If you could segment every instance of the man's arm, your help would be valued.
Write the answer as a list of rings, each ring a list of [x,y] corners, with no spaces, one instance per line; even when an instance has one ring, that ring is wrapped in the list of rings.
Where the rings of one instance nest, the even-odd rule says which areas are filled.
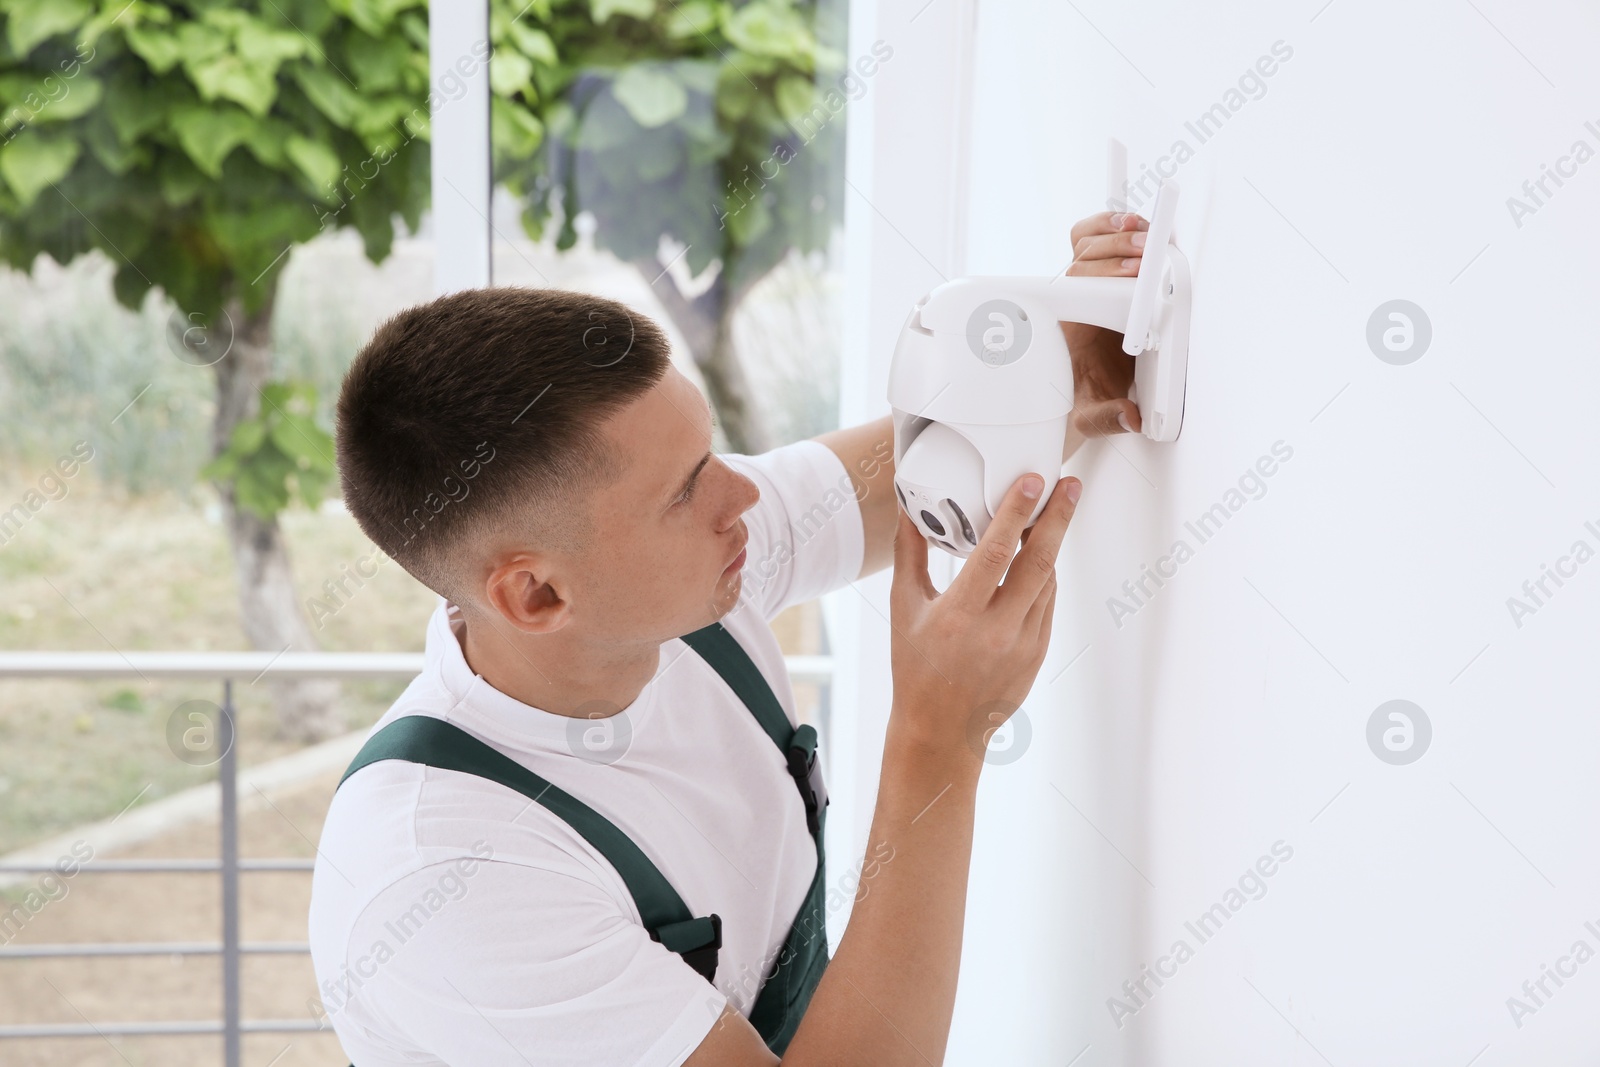
[[[864,539],[863,564],[858,577],[863,578],[888,566],[893,558],[893,545],[897,521],[897,499],[893,488],[894,466],[891,416],[885,416],[874,421],[825,433],[814,439],[830,448],[842,462],[849,474],[862,515]]]
[[[1042,484],[1031,474],[1012,486],[979,546],[943,594],[937,592],[927,571],[928,545],[909,519],[897,517],[891,597],[893,697],[869,845],[876,869],[862,879],[847,929],[782,1060],[791,1067],[856,1064],[878,1067],[923,1067],[943,1061],[952,1015],[962,943],[977,783],[983,764],[983,745],[1027,697],[1048,647],[1057,586],[1054,564],[1082,484],[1075,478],[1059,482],[1037,524],[1023,532]],[[729,1008],[686,1062],[685,1067],[769,1067],[777,1061],[743,1015]],[[1034,497],[1024,496],[1024,482],[1032,482]]]

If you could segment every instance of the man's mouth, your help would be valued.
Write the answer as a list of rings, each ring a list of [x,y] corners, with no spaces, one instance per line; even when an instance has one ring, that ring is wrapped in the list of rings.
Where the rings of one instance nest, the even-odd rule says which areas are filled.
[[[736,556],[725,569],[723,573],[726,576],[736,572],[745,564],[747,555],[746,546],[741,546],[741,548]]]

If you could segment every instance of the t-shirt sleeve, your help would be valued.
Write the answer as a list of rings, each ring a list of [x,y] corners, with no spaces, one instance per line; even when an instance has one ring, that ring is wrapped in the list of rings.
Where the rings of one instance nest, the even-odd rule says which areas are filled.
[[[558,1067],[597,1064],[678,1067],[707,1036],[728,998],[650,936],[605,890],[579,877],[519,863],[485,860],[469,877],[452,876],[456,863],[430,865],[395,882],[372,900],[353,928],[347,957],[356,985],[351,995],[366,999],[365,1008],[445,1063],[490,1067],[525,1067],[529,1062]]]
[[[834,451],[817,441],[802,440],[756,456],[726,455],[720,457],[732,468],[754,480],[761,493],[760,501],[743,516],[749,534],[739,607],[751,607],[769,622],[785,609],[840,588],[860,573],[864,550],[863,521],[849,473]]]

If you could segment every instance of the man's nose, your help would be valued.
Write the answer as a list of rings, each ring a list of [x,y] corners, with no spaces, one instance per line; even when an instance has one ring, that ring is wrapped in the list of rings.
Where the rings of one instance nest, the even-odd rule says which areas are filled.
[[[754,481],[743,475],[735,473],[736,489],[734,496],[734,506],[724,529],[732,526],[739,518],[743,514],[752,508],[760,500],[760,490]]]

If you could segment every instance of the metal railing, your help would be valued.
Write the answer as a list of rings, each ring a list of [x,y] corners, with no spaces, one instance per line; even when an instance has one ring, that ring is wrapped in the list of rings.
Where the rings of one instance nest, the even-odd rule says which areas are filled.
[[[220,857],[216,860],[190,859],[94,860],[80,867],[78,873],[220,873],[222,894],[222,928],[219,942],[94,942],[0,947],[0,960],[43,958],[134,957],[167,955],[220,956],[223,982],[223,1018],[150,1022],[122,1021],[0,1026],[0,1040],[80,1037],[222,1035],[225,1067],[241,1067],[241,1035],[248,1033],[314,1032],[328,1029],[321,1021],[289,1019],[246,1020],[241,1017],[240,959],[246,955],[308,955],[309,944],[297,942],[242,942],[239,919],[239,874],[269,871],[312,871],[314,860],[293,858],[241,859],[238,854],[238,734],[234,724],[233,681],[239,678],[258,680],[269,672],[274,680],[311,679],[343,680],[412,678],[422,671],[425,657],[419,653],[270,653],[241,652],[195,653],[159,652],[101,653],[59,652],[0,652],[0,680],[49,678],[82,680],[137,677],[223,682],[222,714],[229,725],[229,740],[217,762],[220,797]],[[791,680],[819,683],[824,720],[833,670],[832,656],[789,656],[786,663]],[[0,875],[56,872],[54,863],[0,864]]]

